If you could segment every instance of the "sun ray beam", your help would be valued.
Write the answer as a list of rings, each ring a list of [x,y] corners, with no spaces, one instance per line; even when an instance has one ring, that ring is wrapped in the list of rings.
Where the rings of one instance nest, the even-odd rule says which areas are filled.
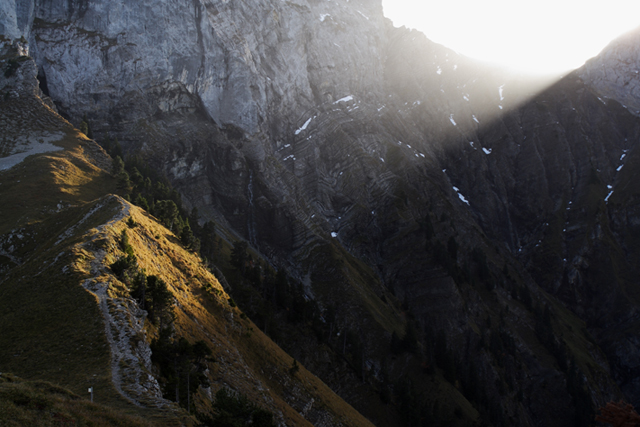
[[[469,57],[497,64],[519,73],[538,74],[561,74],[580,66],[587,60],[596,55],[614,38],[640,25],[640,1],[610,0],[605,3],[570,0],[540,0],[533,2],[506,0],[489,0],[480,2],[476,0],[431,1],[409,0],[383,0],[384,14],[393,21],[395,26],[405,26],[420,30],[430,39]]]

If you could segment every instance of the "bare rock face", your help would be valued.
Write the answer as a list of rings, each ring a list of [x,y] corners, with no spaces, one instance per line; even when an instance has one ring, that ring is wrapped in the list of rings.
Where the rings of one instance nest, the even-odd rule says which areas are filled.
[[[34,2],[30,0],[8,0],[0,4],[0,34],[9,39],[19,39],[23,37],[27,38],[31,29],[31,25],[34,15]]]
[[[580,71],[580,76],[603,97],[614,99],[624,106],[628,107],[629,111],[636,115],[640,115],[640,30],[636,29],[611,42],[598,56],[588,61]]]
[[[615,100],[603,100],[579,79],[576,71],[520,108],[507,113],[480,133],[480,139],[490,150],[488,170],[480,163],[469,160],[476,153],[464,146],[466,161],[460,161],[460,152],[453,153],[448,171],[457,187],[466,194],[477,219],[487,234],[508,245],[517,259],[524,263],[537,284],[566,305],[585,322],[611,362],[613,376],[631,401],[637,405],[639,395],[634,373],[637,361],[629,346],[636,338],[637,306],[624,296],[637,273],[638,241],[634,224],[638,209],[638,193],[628,180],[637,175],[637,153],[640,136],[637,120]],[[623,339],[623,330],[629,334]]]
[[[180,3],[152,0],[141,3],[68,1],[36,2],[31,45],[53,96],[65,112],[74,118],[86,112],[94,120],[108,120],[124,101],[143,97],[150,88],[169,83],[183,85],[190,93],[199,97],[206,112],[219,125],[232,125],[249,134],[269,130],[269,119],[276,111],[285,116],[319,103],[334,100],[351,93],[362,93],[380,79],[382,71],[380,41],[383,26],[380,3],[370,1],[329,3],[313,1],[261,1],[250,5],[233,2],[203,1]],[[359,37],[350,36],[356,27]]]

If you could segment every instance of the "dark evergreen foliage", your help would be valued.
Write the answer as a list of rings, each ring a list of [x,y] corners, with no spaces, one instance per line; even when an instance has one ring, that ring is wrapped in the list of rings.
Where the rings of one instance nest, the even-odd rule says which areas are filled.
[[[180,236],[181,243],[187,248],[197,252],[200,250],[200,241],[193,233],[189,224],[187,220]]]
[[[173,401],[190,410],[192,406],[191,395],[197,391],[200,386],[208,387],[209,385],[205,372],[207,368],[207,362],[211,362],[211,350],[203,340],[192,344],[183,337],[178,338],[172,337],[171,328],[162,328],[158,337],[151,342],[152,362],[159,368],[164,397]]]
[[[6,79],[12,77],[20,66],[20,63],[19,58],[13,58],[8,61],[8,64],[4,71],[4,75]]]
[[[149,319],[154,323],[159,322],[160,327],[173,321],[173,295],[168,289],[166,284],[162,279],[155,275],[147,276],[146,284],[147,284],[145,305],[149,314]]]
[[[289,373],[292,375],[296,375],[299,370],[299,366],[296,359],[293,359],[292,365],[290,369],[289,368]]]
[[[125,166],[124,162],[120,156],[116,156],[113,158],[112,169],[112,175],[116,176],[116,177],[121,173],[125,172]]]
[[[250,257],[247,251],[248,247],[248,243],[245,241],[235,241],[231,253],[230,262],[232,267],[241,273],[244,273],[247,267],[247,264],[250,258]]]
[[[119,241],[119,246],[122,251],[128,256],[134,256],[134,252],[132,247],[129,242],[129,238],[126,230],[123,230]]]
[[[116,276],[122,277],[126,270],[132,269],[132,268],[136,267],[137,263],[136,257],[133,255],[127,255],[121,257],[116,261],[110,265],[111,270],[113,271]]]
[[[210,260],[215,260],[217,256],[218,252],[218,248],[215,224],[211,221],[207,221],[202,227],[199,234],[201,243],[200,248],[200,252],[202,256]]]
[[[215,415],[211,416],[199,414],[199,419],[204,427],[243,427],[249,425],[256,427],[275,427],[276,425],[273,420],[273,414],[266,410],[249,401],[245,395],[233,392],[225,388],[221,388],[216,394],[214,405]]]
[[[93,139],[93,134],[91,126],[86,114],[86,112],[83,116],[83,119],[78,128],[78,129],[90,139]]]

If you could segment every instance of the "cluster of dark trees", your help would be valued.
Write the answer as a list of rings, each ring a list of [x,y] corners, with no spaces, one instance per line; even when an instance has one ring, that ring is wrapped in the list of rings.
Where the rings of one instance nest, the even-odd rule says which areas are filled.
[[[119,245],[124,254],[109,266],[116,276],[128,286],[131,295],[142,309],[147,311],[149,320],[153,323],[159,325],[160,329],[169,325],[173,322],[173,297],[166,284],[161,278],[155,275],[151,275],[147,276],[144,270],[138,268],[137,259],[133,249],[129,242],[127,230],[125,228],[120,235]]]
[[[128,156],[124,162],[122,149],[116,138],[112,142],[108,136],[101,144],[114,159],[111,173],[116,177],[118,187],[126,199],[147,211],[153,215],[179,238],[185,247],[201,254],[209,259],[214,258],[216,247],[215,225],[210,221],[200,228],[197,208],[187,213],[183,207],[180,195],[169,182],[166,177],[150,166],[140,156]]]
[[[152,361],[159,370],[160,374],[160,380],[164,397],[174,401],[191,412],[195,409],[191,396],[196,393],[199,387],[209,387],[210,385],[205,373],[207,369],[207,362],[213,362],[210,349],[204,341],[200,340],[192,344],[183,337],[176,337],[171,328],[162,328],[159,333],[158,337],[152,341],[150,347],[152,351]]]
[[[249,317],[266,333],[274,340],[279,341],[282,335],[276,318],[280,318],[292,324],[307,325],[322,340],[326,340],[328,336],[327,314],[322,312],[315,301],[306,297],[302,284],[290,276],[282,269],[275,270],[264,262],[260,262],[249,253],[249,247],[246,241],[236,241],[231,251],[229,263],[232,271],[226,278],[233,283],[234,297]]]
[[[304,333],[315,337],[319,342],[328,345],[359,377],[366,378],[365,355],[365,346],[360,331],[347,328],[339,328],[334,307],[330,306],[321,309],[315,300],[308,297],[301,282],[292,277],[283,269],[276,270],[254,258],[249,252],[248,244],[242,240],[234,243],[230,258],[231,271],[226,277],[232,284],[234,298],[239,305],[259,328],[287,350],[287,341],[284,337],[285,324],[301,329]]]

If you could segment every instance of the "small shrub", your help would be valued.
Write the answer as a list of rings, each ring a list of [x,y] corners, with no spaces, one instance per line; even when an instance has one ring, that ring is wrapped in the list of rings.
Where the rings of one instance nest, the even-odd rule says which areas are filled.
[[[121,239],[120,237],[119,245],[122,250],[126,255],[130,256],[134,256],[134,254],[133,247],[130,245],[128,235],[126,231],[127,230],[123,230],[121,234]],[[127,224],[131,227],[128,221]]]
[[[126,255],[126,256],[119,257],[117,261],[110,265],[111,270],[118,276],[122,276],[125,271],[136,266],[137,260],[134,255]]]
[[[295,375],[298,371],[299,373],[299,366],[296,359],[294,359],[291,368],[290,367],[289,372],[291,375]]]
[[[20,64],[16,58],[14,58],[8,61],[8,65],[4,72],[5,79],[6,78],[8,78],[14,75],[16,71],[20,66]]]
[[[88,125],[86,121],[82,121],[79,126],[78,129],[85,135],[89,134],[88,133]]]

